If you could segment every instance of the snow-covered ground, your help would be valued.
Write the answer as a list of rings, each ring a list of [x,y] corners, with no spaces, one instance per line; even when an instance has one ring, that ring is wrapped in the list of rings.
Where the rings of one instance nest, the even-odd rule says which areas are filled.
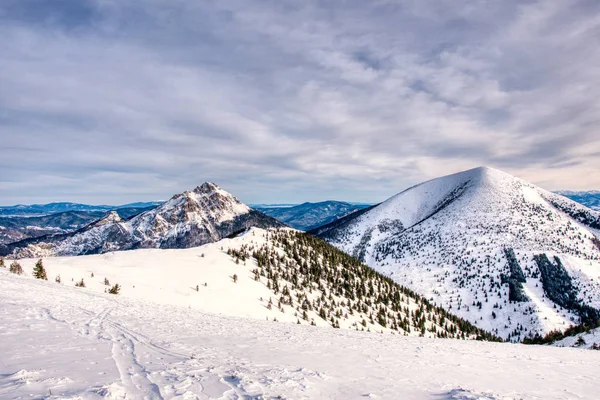
[[[264,319],[277,315],[266,308],[266,302],[259,302],[260,297],[267,299],[274,294],[263,285],[253,280],[250,265],[236,264],[233,258],[226,254],[227,248],[238,248],[244,244],[264,244],[266,230],[255,228],[242,236],[188,249],[143,249],[113,252],[102,254],[71,257],[54,257],[42,258],[49,280],[54,281],[58,275],[64,285],[72,286],[83,279],[87,290],[103,293],[117,282],[121,287],[120,296],[135,299],[150,299],[158,303],[182,306],[213,313]],[[23,259],[18,261],[23,268],[30,276],[37,259]],[[240,275],[238,282],[234,283],[232,278],[234,274]],[[296,318],[290,315],[290,321],[296,322]],[[109,281],[108,287],[104,282],[105,278]]]
[[[188,306],[169,304],[156,292],[153,300],[125,296],[105,294],[91,288],[78,288],[67,282],[40,281],[28,276],[17,276],[0,267],[0,398],[92,399],[97,398],[126,399],[206,399],[213,398],[236,399],[286,398],[337,399],[369,398],[390,399],[597,399],[597,378],[600,371],[600,352],[576,349],[385,335],[211,314]]]

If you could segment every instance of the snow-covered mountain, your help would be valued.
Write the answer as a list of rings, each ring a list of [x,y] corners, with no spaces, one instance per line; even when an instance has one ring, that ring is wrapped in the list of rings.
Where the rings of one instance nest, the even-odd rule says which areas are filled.
[[[587,207],[595,210],[600,211],[600,191],[595,190],[591,191],[574,191],[564,190],[562,191],[554,192],[575,201]]]
[[[273,206],[265,205],[257,205],[254,208],[296,229],[307,231],[329,223],[370,206],[366,204],[353,204],[345,202],[335,201],[324,201],[322,202],[313,203],[307,202],[302,204],[291,206],[285,206],[277,205]]]
[[[348,253],[362,260],[378,271],[407,286],[445,308],[502,337],[517,340],[536,333],[543,334],[555,329],[564,329],[581,321],[590,322],[599,318],[600,296],[600,214],[564,197],[547,191],[498,170],[482,167],[428,181],[407,189],[375,207],[332,223],[313,232]]]
[[[248,207],[232,195],[212,183],[207,182],[191,191],[178,194],[156,208],[137,215],[124,221],[117,212],[110,212],[103,218],[73,233],[47,236],[25,240],[7,245],[0,253],[18,258],[29,257],[77,255],[103,253],[112,251],[142,248],[187,248],[217,241],[234,233],[254,226],[267,228],[281,226],[280,222]]]

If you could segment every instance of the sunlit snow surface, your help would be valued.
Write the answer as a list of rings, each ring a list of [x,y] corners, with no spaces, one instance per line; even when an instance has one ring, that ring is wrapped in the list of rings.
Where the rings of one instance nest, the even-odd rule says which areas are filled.
[[[222,398],[266,398],[280,396],[287,398],[341,398],[488,399],[536,398],[541,399],[596,398],[595,380],[600,368],[596,352],[583,350],[380,335],[213,315],[185,308],[95,293],[89,290],[13,276],[1,270],[0,347],[0,398],[9,398],[52,395],[50,398]]]
[[[241,276],[236,284],[229,278],[233,270],[244,268],[216,255],[221,250],[218,243],[199,248],[186,250],[141,250],[96,256],[44,259],[50,281],[35,280],[30,276],[34,260],[21,260],[27,276],[15,276],[0,267],[0,398],[92,399],[97,398],[122,399],[261,399],[276,398],[299,399],[478,399],[597,399],[597,378],[600,371],[600,352],[579,349],[409,337],[272,321],[258,313],[268,313],[258,300],[249,301],[248,295],[259,296],[249,276]],[[104,276],[123,285],[122,293],[117,296],[103,293]],[[84,277],[87,288],[77,288],[72,281]],[[120,267],[110,257],[126,257]],[[61,273],[62,283],[52,282],[57,273]],[[165,262],[149,263],[153,255]],[[189,264],[198,259],[196,272]]]

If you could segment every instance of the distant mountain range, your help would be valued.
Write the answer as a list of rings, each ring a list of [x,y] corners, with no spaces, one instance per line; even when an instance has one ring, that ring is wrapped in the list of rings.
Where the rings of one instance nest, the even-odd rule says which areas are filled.
[[[561,191],[556,191],[555,193],[559,194],[579,203],[586,206],[586,207],[600,211],[600,191],[572,191],[565,190]]]
[[[0,207],[0,244],[41,236],[53,233],[66,233],[77,230],[94,221],[103,217],[110,211],[117,211],[120,217],[125,219],[158,206],[164,202],[137,202],[117,206],[103,205],[93,205],[65,202],[57,203],[8,206]],[[298,230],[309,231],[338,220],[352,213],[369,208],[372,204],[336,201],[311,202],[300,204],[251,204],[250,207],[274,218]],[[558,191],[555,192],[571,199],[592,209],[600,210],[600,191],[577,192],[573,191]]]
[[[117,206],[103,205],[91,205],[67,202],[55,202],[57,203],[25,205],[0,206],[0,217],[11,216],[40,216],[53,214],[73,211],[82,212],[105,212],[122,209],[139,209],[159,206],[163,202],[139,202],[126,204]]]
[[[134,216],[129,219],[122,219],[117,211],[111,211],[105,217],[71,233],[48,235],[8,244],[0,248],[0,255],[8,255],[18,258],[28,257],[63,256],[104,253],[114,251],[142,248],[187,248],[217,241],[234,233],[252,227],[269,228],[283,226],[280,222],[248,207],[233,196],[212,183],[207,182],[193,190],[178,194],[157,207]]]
[[[307,231],[332,222],[362,209],[371,206],[367,204],[355,204],[337,201],[323,201],[325,202],[312,203],[308,202],[301,204],[292,206],[278,205],[255,205],[254,208],[296,229]]]
[[[78,230],[95,221],[102,218],[110,211],[116,211],[120,218],[127,219],[142,212],[150,210],[164,203],[162,202],[144,202],[132,203],[118,206],[100,205],[90,205],[75,203],[62,202],[58,203],[27,205],[19,205],[0,208],[0,244],[5,244],[46,235],[60,233],[65,234]],[[306,203],[298,205],[284,204],[268,204],[252,205],[253,208],[299,230],[309,230],[328,223],[368,206],[363,204],[332,201],[326,201],[317,203]]]
[[[536,334],[544,334],[555,329],[561,330],[580,322],[595,324],[600,317],[600,214],[560,195],[546,191],[527,182],[491,168],[482,167],[436,179],[414,186],[371,208],[357,212],[311,232],[398,282],[409,287],[444,308],[499,336],[517,341]]]
[[[95,221],[104,217],[108,212],[98,210],[96,211],[69,211],[43,215],[39,216],[20,216],[0,217],[0,244],[10,243],[29,238],[33,238],[51,234],[72,232],[81,228]],[[143,212],[154,208],[155,206],[141,207],[118,208],[116,211],[121,218],[126,219]]]

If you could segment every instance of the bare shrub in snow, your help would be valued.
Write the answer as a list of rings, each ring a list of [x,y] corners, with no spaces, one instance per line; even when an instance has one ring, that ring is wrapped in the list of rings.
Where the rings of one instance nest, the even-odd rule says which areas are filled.
[[[21,265],[16,261],[13,261],[10,266],[9,269],[10,272],[18,275],[22,275],[23,274],[23,270]]]

